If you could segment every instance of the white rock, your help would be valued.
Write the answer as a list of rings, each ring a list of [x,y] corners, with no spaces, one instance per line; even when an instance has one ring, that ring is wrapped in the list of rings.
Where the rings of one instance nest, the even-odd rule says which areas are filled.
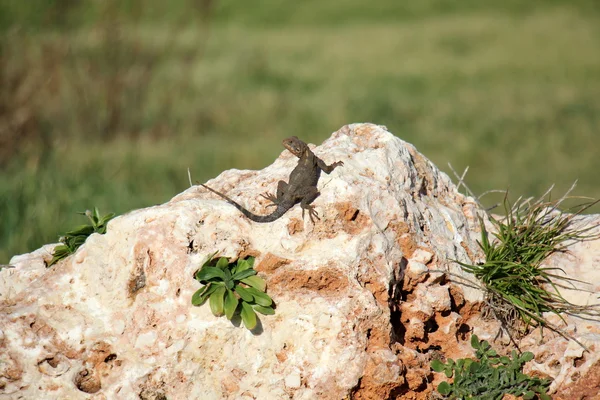
[[[300,387],[301,383],[301,377],[299,373],[294,372],[289,375],[284,379],[285,385],[288,388],[292,389],[296,389]]]

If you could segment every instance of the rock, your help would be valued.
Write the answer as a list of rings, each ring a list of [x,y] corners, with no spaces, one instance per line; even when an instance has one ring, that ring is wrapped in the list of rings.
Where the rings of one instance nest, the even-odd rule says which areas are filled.
[[[192,187],[162,205],[131,212],[110,221],[106,235],[91,235],[76,254],[46,270],[42,264],[52,247],[11,259],[16,268],[0,271],[0,398],[73,399],[341,399],[426,398],[439,380],[428,366],[433,356],[471,356],[470,331],[493,338],[498,325],[481,319],[477,304],[483,297],[480,291],[460,285],[455,277],[466,276],[453,260],[480,262],[478,216],[484,216],[474,200],[459,193],[449,179],[413,147],[376,125],[356,124],[343,127],[314,151],[327,162],[344,161],[331,175],[323,174],[319,183],[320,197],[313,203],[322,218],[315,224],[301,219],[301,210],[297,205],[276,222],[265,224],[252,223],[233,207],[200,187]],[[192,275],[213,252],[232,259],[255,255],[257,272],[269,283],[267,291],[277,304],[274,316],[260,316],[261,324],[253,331],[211,314],[209,306],[192,307],[191,296],[200,286]],[[260,193],[273,190],[296,164],[296,158],[286,151],[270,166],[261,171],[226,171],[209,183],[258,214],[270,212]],[[581,368],[579,353],[569,353],[565,347],[562,355]],[[594,357],[585,358],[584,365],[595,366]],[[558,336],[551,346],[568,343]]]
[[[540,332],[535,331],[523,340],[525,350],[532,351],[536,356],[535,363],[529,366],[530,371],[553,377],[553,382],[550,388],[552,392],[556,392],[556,399],[600,399],[600,382],[598,378],[600,369],[600,323],[596,320],[587,320],[569,315],[562,314],[566,324],[557,315],[546,313],[546,318],[572,335],[590,349],[585,352],[582,347],[573,341],[568,341],[554,333],[544,330],[544,341],[540,344]],[[544,267],[561,269],[552,272],[579,280],[579,282],[573,282],[573,288],[561,288],[561,293],[565,299],[575,304],[600,306],[600,269],[600,240],[573,242],[566,253],[557,253],[544,263]],[[600,216],[596,215],[578,217],[578,227],[593,227],[587,234],[600,236]]]

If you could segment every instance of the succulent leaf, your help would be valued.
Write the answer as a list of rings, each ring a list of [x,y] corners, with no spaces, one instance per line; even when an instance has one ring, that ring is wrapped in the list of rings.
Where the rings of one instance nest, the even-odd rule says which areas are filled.
[[[240,285],[236,285],[234,288],[235,292],[241,297],[243,301],[247,302],[251,302],[255,301],[253,296],[247,289]]]
[[[257,322],[256,318],[256,314],[252,307],[248,303],[244,302],[242,302],[241,307],[241,313],[242,320],[247,329],[251,329],[250,330],[255,328]]]
[[[228,287],[225,293],[224,308],[224,309],[226,317],[227,317],[230,321],[233,316],[238,305],[238,299],[234,294]]]
[[[257,289],[262,292],[264,292],[266,288],[266,284],[264,280],[258,276],[254,275],[243,279],[240,281],[248,285]]]
[[[226,290],[225,286],[221,285],[210,295],[210,302],[209,300],[211,311],[215,316],[219,316],[223,314],[224,306],[224,295]]]
[[[196,275],[196,279],[202,282],[206,282],[212,279],[218,278],[224,281],[226,280],[226,276],[222,269],[216,267],[206,266],[201,269]]]
[[[275,314],[275,310],[274,309],[270,307],[266,307],[259,305],[254,305],[253,307],[255,311],[257,311],[264,315],[273,315]]]

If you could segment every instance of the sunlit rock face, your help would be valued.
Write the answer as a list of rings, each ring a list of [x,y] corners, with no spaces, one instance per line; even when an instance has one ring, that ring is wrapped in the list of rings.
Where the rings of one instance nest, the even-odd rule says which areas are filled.
[[[313,224],[297,205],[273,223],[261,224],[248,220],[236,208],[199,186],[191,187],[165,204],[128,213],[111,221],[106,235],[92,235],[74,255],[47,269],[43,262],[51,257],[52,245],[10,260],[16,268],[0,271],[0,399],[345,399],[426,398],[441,379],[430,370],[429,361],[441,355],[454,358],[472,356],[469,340],[471,331],[491,341],[497,333],[498,323],[482,320],[479,311],[482,292],[460,285],[455,277],[465,275],[453,260],[475,263],[483,258],[476,241],[480,234],[478,217],[485,215],[473,200],[457,192],[450,179],[410,145],[375,124],[353,124],[343,127],[313,151],[326,162],[345,162],[329,175],[322,174],[318,186],[321,195],[312,203],[321,218]],[[267,292],[276,302],[275,316],[260,316],[259,326],[251,332],[238,323],[211,314],[209,306],[192,307],[191,296],[200,286],[193,274],[214,253],[232,259],[256,256],[255,270],[268,282]],[[208,183],[259,215],[273,211],[260,193],[274,192],[279,180],[286,180],[298,160],[285,150],[273,164],[260,171],[226,171]],[[539,335],[526,338],[524,348],[540,354],[532,368],[562,380],[559,389],[598,363],[598,353],[581,353],[564,339],[548,333],[540,346]],[[593,279],[592,265],[598,265],[599,243],[574,248],[572,259],[555,260],[564,268],[577,264],[575,273]],[[598,324],[573,321],[569,329],[591,346],[598,342]]]

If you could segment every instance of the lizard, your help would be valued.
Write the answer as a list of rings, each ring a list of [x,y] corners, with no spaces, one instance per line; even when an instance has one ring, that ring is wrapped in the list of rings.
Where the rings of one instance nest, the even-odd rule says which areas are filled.
[[[302,219],[307,210],[311,221],[315,223],[314,218],[321,220],[311,204],[320,194],[316,186],[322,171],[329,174],[337,167],[344,164],[341,160],[328,165],[311,151],[307,144],[295,136],[285,139],[282,143],[284,147],[299,159],[297,165],[290,174],[288,183],[280,179],[275,195],[264,192],[261,196],[272,202],[268,207],[275,206],[276,208],[271,214],[263,215],[254,214],[224,194],[203,184],[199,184],[224,199],[234,206],[252,221],[262,223],[273,222],[282,216],[295,205],[299,203],[302,209]]]

